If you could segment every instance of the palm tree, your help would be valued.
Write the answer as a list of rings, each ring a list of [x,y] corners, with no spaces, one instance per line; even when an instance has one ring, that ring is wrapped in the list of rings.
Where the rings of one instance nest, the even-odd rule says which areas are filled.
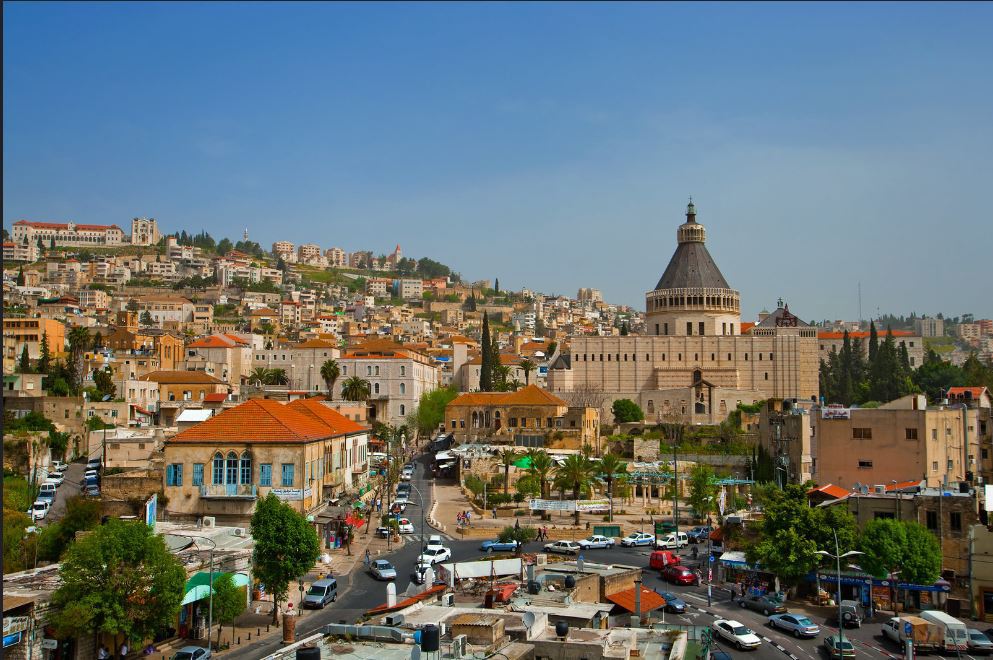
[[[529,386],[529,380],[530,372],[535,370],[537,366],[535,362],[527,358],[521,360],[519,364],[519,368],[524,371],[525,379],[525,384]]]
[[[269,369],[262,367],[256,367],[249,375],[249,382],[256,382],[260,384],[268,384],[270,379]]]
[[[371,395],[371,384],[367,381],[358,376],[352,376],[343,383],[342,395],[345,400],[352,401],[367,401]]]
[[[538,479],[541,499],[545,499],[547,494],[546,488],[549,475],[554,467],[554,461],[543,449],[532,448],[527,451],[527,456],[530,461],[529,472]],[[542,511],[542,518],[547,519],[547,512]]]
[[[320,373],[322,378],[325,382],[328,390],[328,400],[333,400],[333,391],[334,385],[340,375],[340,368],[335,359],[329,359],[321,365]]]
[[[613,486],[615,479],[626,474],[626,465],[618,455],[607,452],[601,459],[599,463],[598,472],[601,478],[606,481],[608,497],[610,501],[610,506],[608,516],[608,521],[612,521],[612,512]]]
[[[569,455],[564,461],[563,464],[556,468],[556,486],[564,490],[571,488],[574,500],[578,501],[582,490],[590,485],[597,468],[593,461],[584,455]],[[579,526],[579,512],[578,507],[575,512],[574,525]]]
[[[86,349],[91,343],[89,332],[85,327],[79,326],[74,326],[69,332],[67,338],[69,344],[71,372],[71,386],[73,390],[78,392],[81,387],[83,374],[83,359]]]
[[[509,469],[514,463],[517,457],[517,453],[511,448],[502,450],[500,454],[500,460],[499,465],[503,466],[504,470],[504,495],[508,494],[509,488]]]
[[[269,371],[269,377],[270,379],[268,384],[277,385],[288,385],[288,378],[284,369],[278,368]]]

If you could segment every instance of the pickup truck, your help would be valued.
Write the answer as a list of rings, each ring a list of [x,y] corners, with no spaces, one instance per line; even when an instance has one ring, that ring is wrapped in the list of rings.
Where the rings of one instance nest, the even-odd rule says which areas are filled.
[[[891,617],[882,626],[882,634],[903,649],[907,639],[912,639],[915,651],[923,652],[939,650],[942,646],[944,641],[944,631],[936,624],[915,616]],[[906,633],[908,623],[910,627],[910,633]]]

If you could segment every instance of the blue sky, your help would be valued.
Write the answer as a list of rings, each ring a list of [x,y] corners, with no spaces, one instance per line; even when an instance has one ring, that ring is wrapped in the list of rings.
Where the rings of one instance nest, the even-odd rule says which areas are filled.
[[[668,261],[689,194],[709,232],[709,248],[728,279],[742,294],[743,317],[750,318],[782,296],[803,319],[856,318],[858,281],[865,311],[993,315],[989,268],[993,216],[988,189],[993,178],[993,4],[649,4],[291,4],[8,3],[4,3],[4,227],[19,219],[127,224],[134,215],[156,216],[165,231],[207,229],[216,237],[249,234],[264,245],[280,239],[386,252],[399,242],[408,256],[431,256],[472,279],[500,277],[502,287],[571,294],[582,286],[600,287],[608,300],[640,307]]]

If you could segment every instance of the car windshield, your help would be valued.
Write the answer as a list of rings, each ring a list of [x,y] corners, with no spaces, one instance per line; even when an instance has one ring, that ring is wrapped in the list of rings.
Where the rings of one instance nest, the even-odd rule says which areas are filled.
[[[173,660],[193,660],[193,655],[188,652],[179,651],[173,656]]]
[[[308,595],[312,595],[323,596],[325,593],[325,587],[312,586],[308,592]]]
[[[735,635],[745,635],[750,634],[753,632],[745,626],[736,626],[732,628]]]
[[[969,635],[971,639],[976,640],[980,640],[987,641],[986,636],[982,633],[978,631],[970,631]]]
[[[811,620],[809,618],[805,617],[797,617],[796,620],[799,625],[809,626],[813,625]]]

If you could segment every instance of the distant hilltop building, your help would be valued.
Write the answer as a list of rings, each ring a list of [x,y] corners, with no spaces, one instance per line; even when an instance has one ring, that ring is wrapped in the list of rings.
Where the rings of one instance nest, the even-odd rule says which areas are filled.
[[[730,286],[706,248],[706,228],[697,222],[694,203],[687,206],[686,221],[677,229],[677,247],[655,288],[646,294],[646,336],[575,336],[570,339],[570,351],[559,356],[548,371],[549,389],[558,393],[592,388],[601,390],[606,397],[602,413],[609,420],[612,401],[628,397],[638,403],[650,422],[673,414],[690,423],[718,423],[740,404],[772,398],[816,402],[819,394],[819,368],[817,331],[791,313],[784,303],[757,324],[741,322],[739,293]]]
[[[40,240],[45,248],[54,244],[55,247],[85,247],[118,246],[126,244],[126,237],[123,230],[116,225],[79,224],[72,222],[61,223],[37,222],[19,220],[13,224],[12,238],[15,243],[35,243]]]
[[[161,238],[157,225],[157,221],[153,218],[140,217],[132,219],[131,234],[131,243],[134,245],[149,246],[158,244]]]
[[[577,295],[577,300],[582,303],[587,302],[592,303],[603,302],[602,294],[600,290],[592,288],[579,288]]]

